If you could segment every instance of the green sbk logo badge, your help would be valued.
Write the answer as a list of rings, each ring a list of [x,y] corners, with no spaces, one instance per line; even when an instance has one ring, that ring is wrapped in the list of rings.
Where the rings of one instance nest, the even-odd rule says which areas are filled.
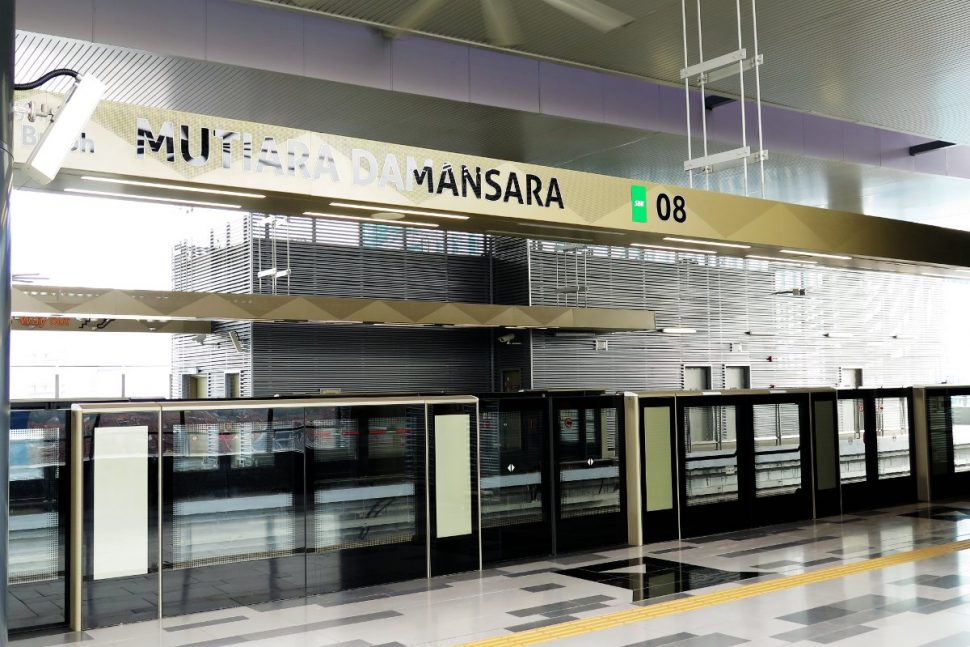
[[[646,223],[648,218],[647,213],[647,187],[640,185],[631,185],[631,192],[632,221]]]

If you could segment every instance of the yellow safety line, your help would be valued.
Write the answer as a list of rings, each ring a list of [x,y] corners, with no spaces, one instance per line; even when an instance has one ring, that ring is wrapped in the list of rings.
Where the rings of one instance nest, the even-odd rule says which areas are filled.
[[[769,593],[826,581],[906,563],[942,556],[970,548],[970,539],[957,542],[924,548],[863,561],[731,588],[713,593],[701,594],[644,607],[596,616],[483,640],[465,643],[463,647],[483,647],[537,644],[613,628],[619,626],[758,596]]]

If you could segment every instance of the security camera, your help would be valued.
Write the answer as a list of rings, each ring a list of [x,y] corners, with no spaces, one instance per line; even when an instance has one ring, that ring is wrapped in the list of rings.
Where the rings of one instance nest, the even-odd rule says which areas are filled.
[[[502,335],[498,337],[498,341],[504,344],[511,344],[515,339],[515,333],[508,333]]]

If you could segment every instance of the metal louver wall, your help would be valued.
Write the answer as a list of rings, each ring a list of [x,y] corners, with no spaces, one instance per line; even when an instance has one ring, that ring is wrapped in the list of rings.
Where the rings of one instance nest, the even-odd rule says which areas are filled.
[[[530,305],[529,286],[529,258],[528,241],[524,239],[507,237],[491,237],[490,243],[492,267],[493,303]]]
[[[750,366],[752,388],[838,385],[841,368],[863,368],[864,385],[907,385],[968,378],[970,350],[960,327],[965,325],[970,287],[964,282],[889,273],[868,272],[812,267],[796,268],[778,263],[622,248],[589,247],[586,259],[586,294],[590,307],[648,308],[656,311],[658,326],[694,328],[697,334],[669,335],[653,332],[603,335],[609,350],[596,350],[594,335],[561,337],[550,333],[534,333],[533,356],[535,388],[575,387],[621,389],[682,389],[684,365],[711,366],[713,388],[724,388],[724,366]],[[555,305],[557,297],[556,263],[561,245],[542,242],[531,245],[532,299],[535,305]],[[805,289],[804,297],[791,293],[795,289]]]
[[[253,362],[254,378],[253,396],[317,392],[323,389],[335,389],[351,393],[441,391],[468,393],[489,391],[492,383],[490,349],[490,331],[474,329],[410,328],[384,326],[286,324],[253,324]]]
[[[209,398],[227,397],[225,390],[225,373],[239,373],[241,395],[252,395],[253,376],[252,367],[252,324],[245,322],[233,322],[229,323],[214,324],[212,333],[203,337],[188,335],[178,335],[173,337],[172,356],[172,378],[171,398],[185,397],[182,391],[182,376],[189,374],[204,374],[208,376],[207,389]],[[239,352],[229,338],[229,332],[237,332],[243,351]]]
[[[473,234],[462,234],[433,231],[412,231],[412,228],[329,221],[320,219],[291,217],[271,231],[267,226],[255,229],[253,280],[258,292],[270,292],[270,282],[257,276],[260,270],[274,267],[291,269],[291,276],[280,280],[276,289],[282,293],[367,298],[389,298],[486,303],[490,302],[489,279],[489,260],[485,254],[484,238]],[[275,263],[273,256],[274,242],[276,250]]]
[[[251,215],[243,220],[244,241],[230,228],[218,245],[212,235],[208,245],[180,245],[175,249],[173,263],[174,289],[227,292],[271,292],[271,279],[258,277],[262,269],[290,270],[290,275],[276,279],[277,293],[369,298],[396,298],[487,303],[491,300],[491,276],[486,237],[478,234],[416,230],[412,228],[299,217],[279,218]],[[235,323],[246,350],[246,359],[234,356],[232,345],[218,344],[216,331],[202,346],[191,336],[178,336],[173,343],[173,395],[180,395],[182,373],[209,373],[209,397],[223,396],[224,371],[241,370],[242,394],[259,396],[336,389],[346,392],[431,391],[481,392],[493,389],[492,330],[402,328],[398,327]],[[527,296],[527,276],[523,267],[520,291]],[[219,326],[218,333],[228,334],[229,327]]]

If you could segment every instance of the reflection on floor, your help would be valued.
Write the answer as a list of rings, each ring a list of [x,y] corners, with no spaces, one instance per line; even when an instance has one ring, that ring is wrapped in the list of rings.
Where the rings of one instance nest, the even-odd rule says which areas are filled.
[[[729,589],[764,580],[970,538],[970,503],[950,502],[945,506],[916,505],[697,539],[568,556],[471,573],[313,597],[309,599],[257,605],[67,635],[35,637],[13,643],[18,647],[81,644],[91,647],[149,645],[215,647],[238,644],[331,646],[452,645],[525,631],[690,596]],[[877,645],[937,647],[970,646],[970,551],[963,551],[692,610],[561,640],[556,644],[613,647],[767,645]]]
[[[591,564],[555,571],[559,574],[628,589],[633,591],[632,602],[639,602],[717,585],[758,577],[763,573],[753,571],[741,572],[723,570],[680,562],[642,556],[625,559]]]

